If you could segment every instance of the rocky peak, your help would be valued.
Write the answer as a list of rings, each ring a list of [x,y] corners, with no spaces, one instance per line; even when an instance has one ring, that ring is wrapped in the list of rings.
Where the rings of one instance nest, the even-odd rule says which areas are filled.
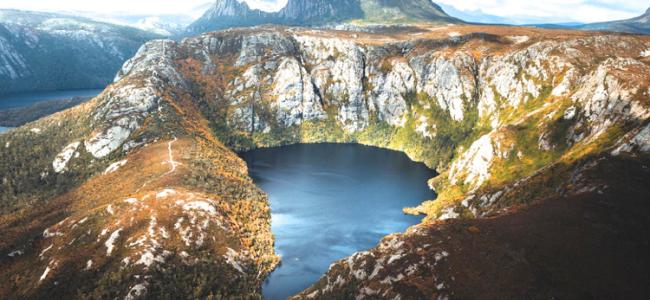
[[[213,6],[201,17],[193,23],[187,29],[188,33],[196,33],[235,27],[239,27],[252,26],[267,23],[273,23],[272,19],[274,14],[255,9],[251,9],[245,1],[233,0],[217,0]]]
[[[213,6],[205,14],[213,17],[226,16],[233,17],[242,16],[246,16],[253,12],[245,1],[241,2],[237,0],[217,0]]]

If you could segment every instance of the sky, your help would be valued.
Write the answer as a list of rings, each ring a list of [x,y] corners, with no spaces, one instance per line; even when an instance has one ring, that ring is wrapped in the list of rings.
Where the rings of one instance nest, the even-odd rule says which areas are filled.
[[[436,2],[451,10],[465,13],[469,16],[480,14],[494,16],[517,23],[534,23],[542,21],[553,22],[581,22],[586,23],[630,18],[642,14],[650,5],[648,0],[511,0],[436,0]],[[10,8],[43,11],[81,11],[110,14],[141,14],[152,15],[181,14],[190,15],[195,18],[199,17],[211,0],[69,0],[0,0],[0,8]],[[269,11],[277,11],[285,5],[288,0],[245,0],[251,7]]]

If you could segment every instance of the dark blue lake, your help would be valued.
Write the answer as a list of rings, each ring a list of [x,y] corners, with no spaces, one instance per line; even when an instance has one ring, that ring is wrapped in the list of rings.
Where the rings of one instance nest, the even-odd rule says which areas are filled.
[[[100,94],[104,89],[81,89],[79,90],[66,90],[56,91],[34,92],[30,92],[1,96],[0,97],[0,110],[28,106],[42,101],[68,99],[75,97],[94,97]]]
[[[435,194],[427,186],[427,180],[437,175],[423,164],[413,162],[403,153],[365,146],[346,144],[308,144],[256,150],[240,154],[248,164],[250,174],[254,180],[269,196],[272,213],[272,229],[276,239],[276,252],[282,256],[282,265],[273,272],[263,287],[264,296],[268,299],[284,299],[301,291],[317,281],[333,262],[356,252],[371,249],[387,234],[404,231],[410,226],[418,223],[421,218],[402,214],[402,208],[417,205],[426,200],[435,199]]]

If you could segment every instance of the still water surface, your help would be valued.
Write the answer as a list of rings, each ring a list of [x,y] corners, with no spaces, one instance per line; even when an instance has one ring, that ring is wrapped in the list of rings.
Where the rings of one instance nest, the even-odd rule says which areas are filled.
[[[356,252],[371,249],[387,234],[403,231],[418,222],[421,218],[402,214],[402,207],[419,205],[424,200],[434,199],[435,195],[426,185],[426,181],[437,174],[422,164],[413,162],[401,153],[367,146],[344,144],[314,144],[255,150],[241,154],[248,164],[250,173],[256,184],[269,194],[272,216],[272,229],[276,239],[276,252],[282,256],[282,265],[273,272],[263,287],[264,296],[268,299],[284,299],[301,291],[317,281],[333,262]]]
[[[0,110],[28,106],[42,101],[66,99],[76,97],[94,97],[100,94],[104,89],[81,89],[79,90],[64,90],[56,91],[34,92],[30,92],[1,96],[0,97]]]

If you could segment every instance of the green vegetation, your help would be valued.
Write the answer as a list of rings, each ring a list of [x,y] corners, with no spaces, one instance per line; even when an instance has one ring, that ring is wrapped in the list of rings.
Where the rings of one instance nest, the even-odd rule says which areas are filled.
[[[65,112],[60,115],[27,125],[0,136],[0,181],[2,193],[0,193],[0,215],[16,211],[20,209],[29,207],[44,200],[67,191],[92,175],[99,166],[90,164],[92,158],[86,151],[80,151],[81,156],[70,161],[68,166],[69,170],[62,174],[53,173],[52,163],[55,156],[65,147],[71,143],[76,141],[90,130],[88,114],[79,114],[71,112]]]
[[[431,167],[444,170],[454,157],[456,149],[460,146],[467,146],[477,138],[489,131],[488,127],[479,120],[477,106],[466,107],[466,113],[462,121],[453,120],[447,111],[440,108],[437,103],[436,99],[430,98],[425,94],[413,94],[405,96],[410,106],[410,110],[404,126],[397,129],[390,143],[390,148],[402,150],[415,159],[423,162]],[[435,128],[431,130],[434,135],[430,138],[423,137],[421,133],[416,131],[420,117],[426,120],[428,126]],[[469,105],[467,101],[464,101],[465,105]]]

